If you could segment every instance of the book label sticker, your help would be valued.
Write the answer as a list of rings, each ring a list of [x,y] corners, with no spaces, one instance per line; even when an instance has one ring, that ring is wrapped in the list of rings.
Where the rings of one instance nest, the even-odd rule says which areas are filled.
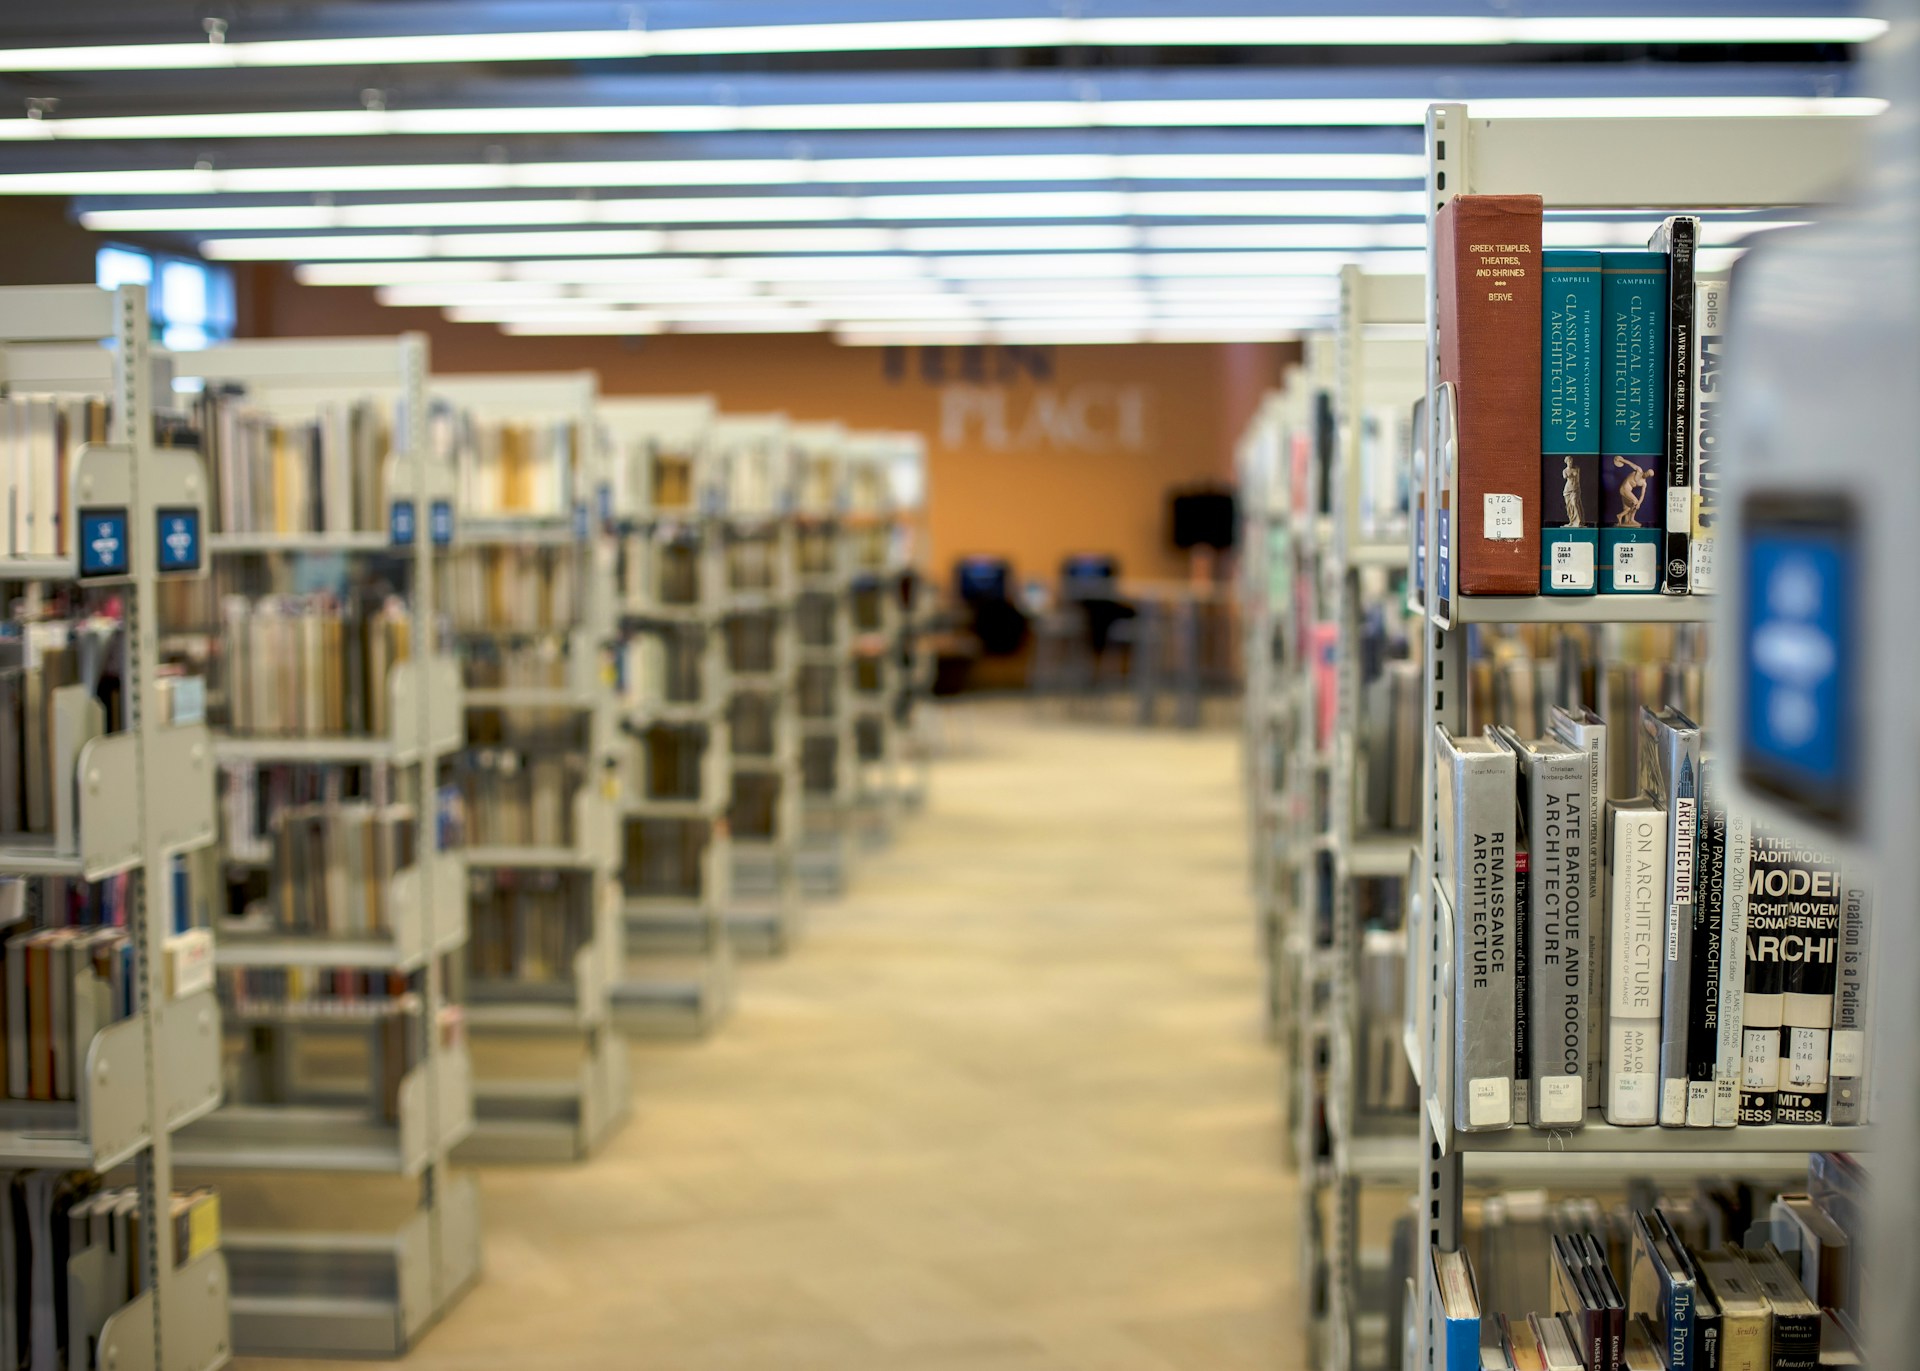
[[[1688,1127],[1712,1127],[1714,1118],[1714,1084],[1710,1082],[1690,1082],[1688,1086],[1686,1122]]]
[[[1850,1078],[1864,1074],[1865,1034],[1862,1030],[1836,1030],[1831,1033],[1831,1062],[1833,1075]]]
[[[1671,1079],[1663,1082],[1660,1116],[1664,1120],[1684,1121],[1688,1094],[1688,1081],[1681,1079]]]
[[[1617,588],[1624,590],[1657,590],[1659,586],[1660,547],[1650,542],[1627,543],[1623,541],[1614,548],[1614,581]]]
[[[1612,1112],[1632,1118],[1653,1118],[1656,1092],[1653,1078],[1644,1072],[1616,1074],[1612,1094]]]
[[[1511,1091],[1512,1081],[1504,1077],[1474,1079],[1468,1082],[1469,1125],[1478,1128],[1510,1125],[1512,1121]]]
[[[200,570],[200,513],[196,508],[170,508],[156,511],[157,535],[157,572],[161,574],[191,572]]]
[[[1522,497],[1512,494],[1488,493],[1483,498],[1483,537],[1489,541],[1516,541],[1522,538],[1524,530]]]
[[[1547,1125],[1576,1124],[1582,1122],[1585,1110],[1585,1082],[1583,1076],[1556,1076],[1544,1078],[1539,1082],[1542,1122]]]
[[[1779,1029],[1769,1028],[1758,1030],[1750,1030],[1744,1033],[1742,1087],[1749,1092],[1762,1092],[1776,1090],[1779,1084]]]
[[[1691,582],[1695,593],[1711,593],[1715,589],[1714,576],[1714,539],[1695,536],[1691,544]]]
[[[82,510],[80,516],[82,535],[80,549],[80,576],[85,577],[123,576],[130,572],[130,554],[128,544],[128,514],[124,508]]]
[[[1692,525],[1692,490],[1688,487],[1672,487],[1667,492],[1666,527],[1668,531],[1690,534]]]
[[[1790,1055],[1788,1060],[1786,1085],[1790,1088],[1804,1090],[1827,1085],[1830,1056],[1829,1033],[1824,1029],[1796,1027],[1790,1030]]]
[[[1592,591],[1595,586],[1595,546],[1586,542],[1557,542],[1552,545],[1551,582],[1554,589]]]

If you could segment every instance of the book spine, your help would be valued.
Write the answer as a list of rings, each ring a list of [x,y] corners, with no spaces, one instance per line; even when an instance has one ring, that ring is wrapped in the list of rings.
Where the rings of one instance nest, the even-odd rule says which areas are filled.
[[[1665,828],[1661,814],[1655,809],[1621,808],[1612,813],[1612,915],[1610,935],[1606,1119],[1611,1124],[1629,1126],[1651,1125],[1657,1121],[1659,1097],[1659,1038],[1661,1018],[1660,942],[1665,856]]]
[[[1663,456],[1665,397],[1663,350],[1666,327],[1666,258],[1654,252],[1603,253],[1602,310],[1602,403],[1600,436],[1601,508],[1599,592],[1656,594],[1660,589],[1661,529],[1657,526],[1656,499],[1664,480]]]
[[[1693,470],[1690,585],[1694,593],[1712,593],[1716,588],[1714,555],[1720,509],[1721,459],[1718,449],[1725,379],[1722,373],[1727,331],[1728,279],[1696,275],[1694,298],[1695,361],[1691,396],[1693,407]]]
[[[1661,1053],[1662,1092],[1660,1122],[1663,1127],[1685,1127],[1687,1115],[1692,1001],[1693,919],[1696,832],[1698,819],[1698,734],[1666,729],[1657,744],[1666,748],[1670,792],[1664,797],[1668,827]]]
[[[1551,251],[1543,253],[1542,282],[1541,504],[1541,594],[1586,595],[1596,592],[1598,559],[1601,254],[1587,251]]]
[[[1862,886],[1850,884],[1844,890],[1841,906],[1838,967],[1836,971],[1829,1079],[1829,1122],[1840,1126],[1864,1123],[1867,1033],[1869,1020],[1868,965],[1872,911],[1870,892]]]
[[[1512,908],[1514,991],[1514,1059],[1512,1113],[1516,1121],[1531,1118],[1533,1105],[1532,1066],[1533,1040],[1531,1014],[1529,953],[1531,945],[1531,854],[1525,827],[1516,825],[1513,859]]]
[[[1723,953],[1721,914],[1724,901],[1725,851],[1727,818],[1717,765],[1711,758],[1702,757],[1696,825],[1690,990],[1694,1012],[1687,1029],[1687,1090],[1686,1123],[1690,1128],[1714,1126],[1715,1092],[1720,1035],[1720,982]]]
[[[1724,844],[1723,898],[1719,911],[1721,957],[1717,1017],[1718,1038],[1714,1098],[1714,1127],[1733,1127],[1739,1122],[1740,1096],[1743,1071],[1742,1026],[1746,979],[1746,934],[1751,830],[1748,818],[1737,810],[1725,813]]]
[[[1456,883],[1451,893],[1456,911],[1456,1126],[1464,1131],[1504,1129],[1513,1126],[1516,998],[1513,892],[1515,781],[1512,757],[1502,753],[1454,753]]]
[[[1776,1310],[1773,1321],[1770,1371],[1819,1371],[1821,1314],[1788,1313]]]
[[[1452,569],[1460,593],[1530,595],[1538,591],[1540,351],[1542,202],[1538,196],[1462,196],[1451,199],[1438,215],[1438,358],[1440,379],[1454,384],[1458,459],[1457,493],[1451,532],[1460,563]]]
[[[1667,395],[1663,593],[1677,596],[1690,593],[1692,506],[1693,409],[1691,395],[1694,346],[1694,273],[1698,220],[1690,216],[1674,216],[1666,226],[1668,257],[1668,310],[1665,364]]]
[[[1574,1128],[1584,1123],[1588,1066],[1587,1011],[1587,924],[1590,909],[1586,896],[1592,827],[1588,802],[1588,758],[1580,753],[1531,758],[1529,886],[1529,965],[1531,1066],[1530,1121],[1535,1127]]]
[[[1789,892],[1796,883],[1793,845],[1756,829],[1750,835],[1746,938],[1745,991],[1742,1014],[1743,1068],[1739,1122],[1742,1126],[1774,1124],[1781,1084],[1784,1011],[1788,953],[1800,949]]]
[[[1782,1015],[1782,1081],[1776,1105],[1776,1121],[1787,1124],[1825,1124],[1828,1111],[1830,1048],[1842,908],[1841,872],[1831,853],[1802,849],[1796,855],[1797,869],[1782,892],[1786,903],[1785,919],[1792,931],[1782,937],[1782,956],[1786,963]]]

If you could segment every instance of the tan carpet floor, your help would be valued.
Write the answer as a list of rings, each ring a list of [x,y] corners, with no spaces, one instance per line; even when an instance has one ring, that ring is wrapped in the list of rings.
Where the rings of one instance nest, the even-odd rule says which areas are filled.
[[[806,938],[787,960],[743,967],[738,1012],[709,1042],[636,1046],[633,1121],[585,1167],[483,1172],[484,1280],[406,1359],[410,1371],[595,1371],[1295,1371],[1304,1364],[1296,1274],[1298,1191],[1280,1163],[1278,1060],[1259,1035],[1260,975],[1249,905],[1236,736],[1044,724],[1003,708],[975,712],[936,771],[930,810],[906,822],[894,847],[862,861],[844,902],[815,908]]]

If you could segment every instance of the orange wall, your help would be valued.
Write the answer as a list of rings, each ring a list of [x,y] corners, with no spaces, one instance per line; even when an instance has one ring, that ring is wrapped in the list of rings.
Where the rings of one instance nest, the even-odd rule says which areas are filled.
[[[301,287],[280,267],[260,267],[241,272],[241,330],[265,336],[372,334],[417,329],[431,334],[432,367],[442,373],[594,369],[606,394],[714,393],[724,410],[778,410],[800,420],[840,420],[855,428],[911,429],[927,436],[929,455],[930,569],[944,581],[954,557],[977,552],[1009,556],[1020,575],[1052,579],[1064,555],[1075,550],[1116,553],[1128,578],[1159,579],[1184,575],[1185,564],[1166,539],[1165,493],[1170,487],[1208,478],[1231,479],[1233,446],[1262,394],[1296,352],[1292,345],[1260,344],[1061,347],[1009,353],[841,347],[822,335],[665,336],[645,339],[506,337],[490,325],[449,324],[434,310],[384,308],[364,289]],[[1043,380],[1020,364],[1051,367]]]

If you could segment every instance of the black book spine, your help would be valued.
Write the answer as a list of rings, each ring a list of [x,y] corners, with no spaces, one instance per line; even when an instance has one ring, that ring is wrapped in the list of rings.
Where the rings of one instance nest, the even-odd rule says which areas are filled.
[[[1691,365],[1694,345],[1694,287],[1697,220],[1687,215],[1670,219],[1668,289],[1667,397],[1669,406],[1666,441],[1666,505],[1664,521],[1662,592],[1673,595],[1691,594],[1693,418]]]
[[[1688,1093],[1687,1125],[1691,1127],[1713,1127],[1714,1093],[1720,1033],[1719,1011],[1722,956],[1722,918],[1725,894],[1727,815],[1718,769],[1712,757],[1702,758],[1694,870],[1693,945],[1691,972],[1693,1013],[1688,1030]]]
[[[1514,958],[1515,1019],[1514,1120],[1524,1124],[1530,1116],[1533,1081],[1531,1060],[1529,1002],[1530,924],[1529,889],[1529,853],[1523,848],[1514,854],[1513,908],[1514,924],[1513,946],[1518,950]],[[1522,829],[1522,845],[1527,841]]]
[[[1787,1314],[1776,1310],[1773,1321],[1771,1363],[1770,1371],[1819,1371],[1821,1323],[1821,1314]]]

